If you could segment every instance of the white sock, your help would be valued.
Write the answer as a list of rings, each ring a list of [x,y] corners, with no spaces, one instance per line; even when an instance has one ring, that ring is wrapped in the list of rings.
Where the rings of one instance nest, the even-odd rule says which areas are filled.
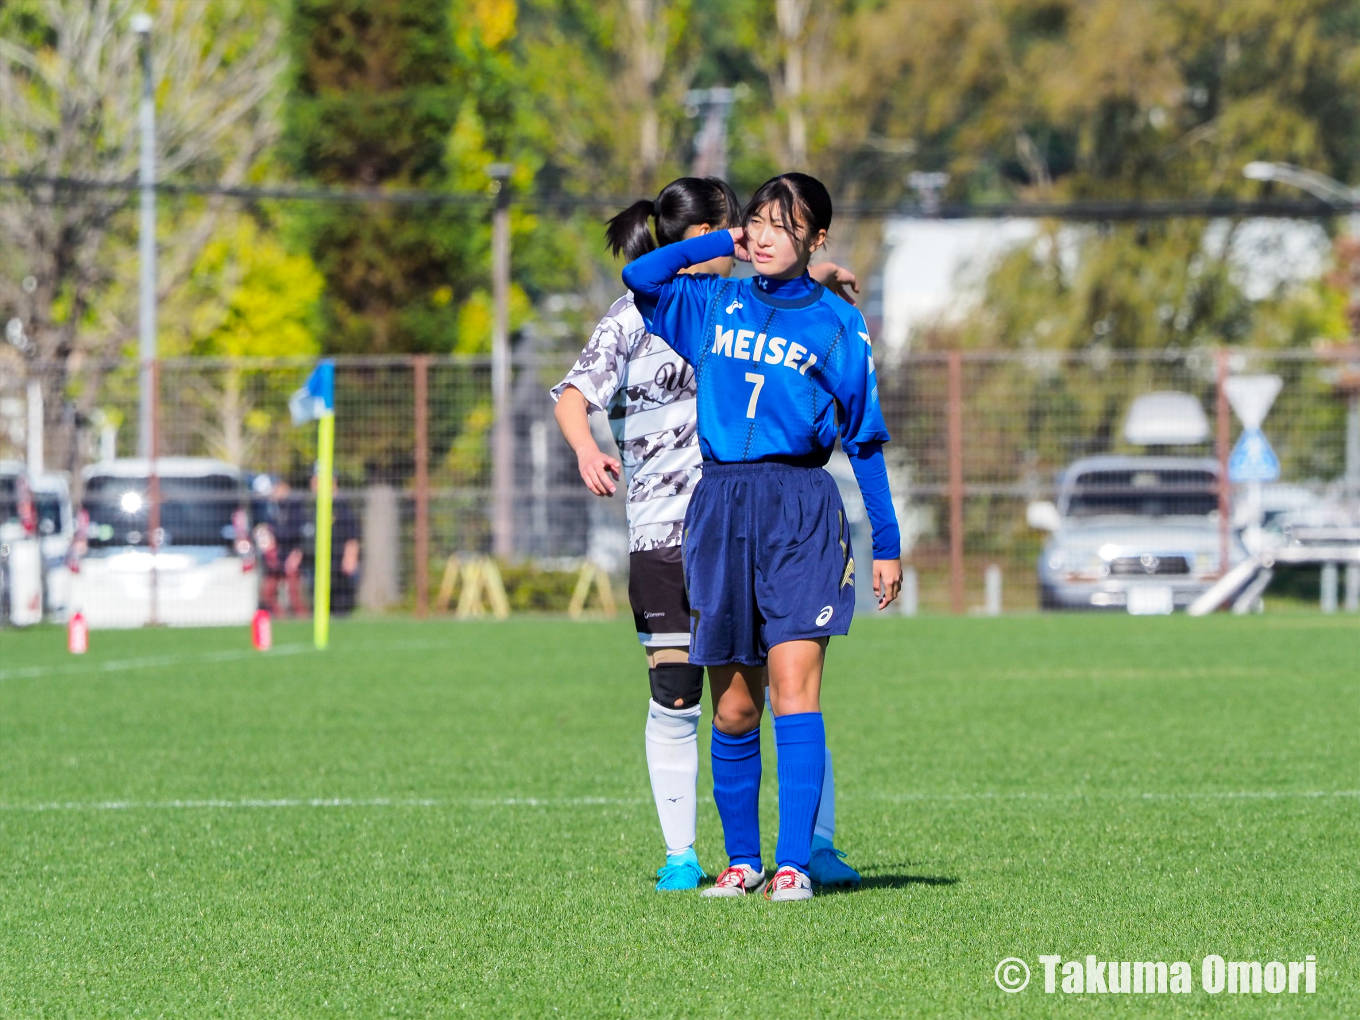
[[[653,793],[668,854],[676,854],[692,847],[696,837],[698,755],[697,730],[701,711],[700,706],[684,709],[666,708],[649,699],[649,709],[645,730],[646,754]]]
[[[814,837],[821,837],[834,844],[835,818],[835,787],[832,766],[832,755],[828,746],[825,753],[825,770],[821,798],[814,831]]]

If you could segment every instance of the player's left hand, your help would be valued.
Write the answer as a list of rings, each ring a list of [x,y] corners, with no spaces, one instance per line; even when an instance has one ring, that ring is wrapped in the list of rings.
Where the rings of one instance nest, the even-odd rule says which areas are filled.
[[[900,559],[883,560],[875,559],[873,563],[873,591],[879,600],[878,608],[882,610],[898,598],[901,590],[903,572]]]
[[[853,272],[832,262],[825,262],[809,267],[808,271],[813,280],[823,285],[833,293],[853,306],[857,303],[850,292],[859,293],[857,278]]]

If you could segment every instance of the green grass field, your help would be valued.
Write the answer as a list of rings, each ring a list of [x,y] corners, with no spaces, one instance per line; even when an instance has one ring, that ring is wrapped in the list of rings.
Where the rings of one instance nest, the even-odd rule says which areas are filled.
[[[474,624],[385,620],[337,625],[329,653],[311,652],[304,627],[278,625],[272,654],[253,653],[241,631],[95,633],[86,658],[69,657],[57,629],[0,635],[0,1016],[766,1016],[1360,1016],[1360,627],[1355,619],[1270,615],[1253,618],[1039,617],[865,620],[831,649],[823,706],[838,776],[838,841],[866,876],[864,890],[785,905],[653,893],[649,879],[662,854],[642,753],[646,676],[629,625],[536,619]],[[1038,955],[1192,962],[1196,991],[1187,995],[1099,997],[1043,993]],[[1209,995],[1199,989],[1200,960],[1209,952],[1240,960],[1318,960],[1316,995]],[[699,855],[711,873],[724,864],[703,739]],[[1009,955],[1028,960],[1036,978],[1024,992],[1006,996],[994,985],[993,967]],[[767,725],[764,827],[768,855],[776,829],[773,748]]]

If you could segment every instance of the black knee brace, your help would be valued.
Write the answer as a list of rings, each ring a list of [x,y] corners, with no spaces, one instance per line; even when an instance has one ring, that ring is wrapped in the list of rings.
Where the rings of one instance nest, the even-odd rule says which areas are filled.
[[[648,670],[652,699],[661,706],[673,709],[694,707],[699,704],[702,695],[704,667],[685,663],[663,663]]]

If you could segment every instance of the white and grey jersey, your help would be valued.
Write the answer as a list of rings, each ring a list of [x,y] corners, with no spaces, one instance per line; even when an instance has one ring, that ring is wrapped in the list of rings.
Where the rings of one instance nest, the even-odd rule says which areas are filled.
[[[592,410],[607,412],[612,432],[619,447],[626,478],[630,553],[681,545],[685,511],[701,473],[701,456],[697,434],[694,370],[661,338],[649,333],[630,293],[615,302],[596,328],[572,369],[551,392],[555,401],[569,385],[581,391]]]

